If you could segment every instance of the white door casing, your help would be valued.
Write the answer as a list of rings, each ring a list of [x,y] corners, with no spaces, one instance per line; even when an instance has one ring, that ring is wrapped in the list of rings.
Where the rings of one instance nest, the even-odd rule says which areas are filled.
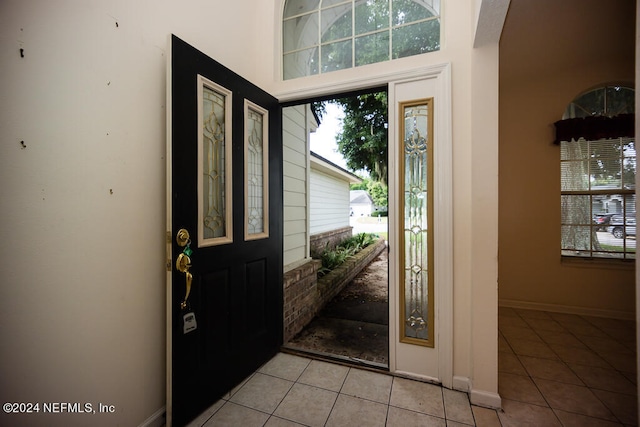
[[[389,210],[389,282],[389,338],[390,372],[439,383],[451,389],[453,381],[452,367],[453,349],[452,341],[453,325],[453,267],[452,154],[450,68],[449,64],[431,68],[428,73],[389,82],[389,206],[397,207]],[[400,172],[400,128],[403,122],[399,108],[399,103],[433,97],[434,139],[433,203],[434,229],[432,234],[434,241],[434,296],[434,333],[435,347],[431,348],[400,342],[400,275],[401,261],[399,230],[402,213],[400,203],[399,185],[402,179]]]
[[[453,384],[453,213],[452,201],[453,187],[452,150],[451,78],[451,66],[447,63],[396,73],[388,73],[369,78],[321,84],[313,87],[277,93],[276,97],[282,102],[286,102],[388,85],[389,117],[389,272],[389,368],[391,372],[442,384],[450,389]],[[399,342],[399,265],[398,236],[399,218],[397,186],[399,180],[398,171],[399,130],[398,103],[422,98],[434,98],[434,248],[435,302],[435,348],[423,347]]]

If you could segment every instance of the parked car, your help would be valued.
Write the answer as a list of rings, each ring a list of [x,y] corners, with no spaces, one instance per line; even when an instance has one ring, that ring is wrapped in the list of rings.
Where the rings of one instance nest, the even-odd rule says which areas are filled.
[[[622,238],[626,236],[636,236],[636,219],[635,214],[632,215],[628,215],[624,218],[623,215],[614,215],[610,218],[609,227],[609,231],[617,238]]]
[[[611,217],[615,214],[611,213],[603,213],[601,214],[594,214],[593,217],[593,222],[599,227],[596,227],[596,231],[607,231],[608,225],[609,227]]]

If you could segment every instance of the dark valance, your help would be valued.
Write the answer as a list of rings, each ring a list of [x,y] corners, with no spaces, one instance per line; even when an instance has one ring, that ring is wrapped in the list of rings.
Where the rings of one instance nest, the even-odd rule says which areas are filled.
[[[577,140],[581,137],[592,141],[602,139],[608,139],[624,137],[635,137],[635,114],[623,114],[614,117],[598,116],[561,120],[554,123],[556,130],[556,137],[554,143],[558,144],[562,141],[566,141]]]

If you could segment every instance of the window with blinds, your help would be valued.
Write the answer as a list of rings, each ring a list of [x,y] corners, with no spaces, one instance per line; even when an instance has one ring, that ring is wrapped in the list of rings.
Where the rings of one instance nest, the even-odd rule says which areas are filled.
[[[603,139],[591,142],[581,137],[578,141],[561,141],[561,234],[562,256],[635,259],[636,243],[636,200],[635,191],[636,157],[635,142],[633,138]]]
[[[561,121],[556,123],[557,137],[561,151],[561,254],[565,256],[595,258],[635,259],[636,247],[636,155],[634,131],[632,124],[634,111],[635,91],[631,88],[619,86],[606,86],[591,90],[579,96],[569,104]]]

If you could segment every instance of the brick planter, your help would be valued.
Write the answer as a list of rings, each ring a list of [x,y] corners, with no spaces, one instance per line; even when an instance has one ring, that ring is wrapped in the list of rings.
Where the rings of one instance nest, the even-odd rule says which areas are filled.
[[[320,260],[312,260],[284,274],[284,326],[283,337],[285,344],[305,327],[324,306],[328,302],[333,298],[374,259],[386,248],[384,239],[380,239],[358,253],[334,270],[320,278],[317,277],[317,272],[321,265]]]
[[[337,268],[325,275],[319,278],[317,286],[318,290],[318,296],[320,309],[333,298],[367,266],[384,250],[387,248],[384,239],[380,239],[370,245],[347,260]]]

